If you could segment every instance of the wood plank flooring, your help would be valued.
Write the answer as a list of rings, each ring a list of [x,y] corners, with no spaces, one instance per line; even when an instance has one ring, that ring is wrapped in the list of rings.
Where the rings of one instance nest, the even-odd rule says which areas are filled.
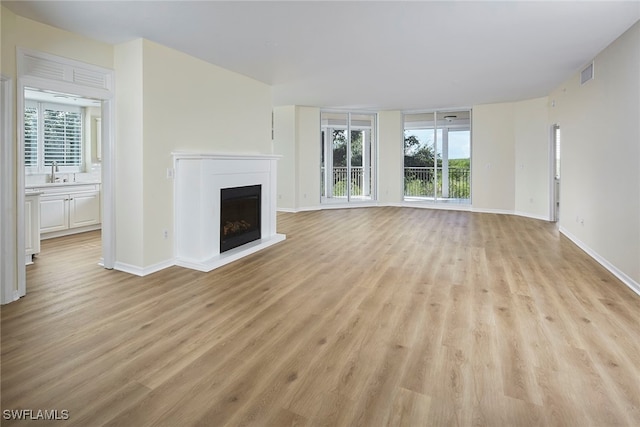
[[[1,308],[1,409],[68,410],[69,420],[56,422],[66,426],[494,426],[640,426],[640,298],[559,233],[554,224],[519,217],[463,212],[388,207],[278,214],[278,231],[287,235],[286,241],[207,274],[174,266],[143,278],[97,267],[100,245],[98,232],[42,241],[42,253],[28,270],[28,296]],[[46,425],[50,422],[2,420],[2,425]]]

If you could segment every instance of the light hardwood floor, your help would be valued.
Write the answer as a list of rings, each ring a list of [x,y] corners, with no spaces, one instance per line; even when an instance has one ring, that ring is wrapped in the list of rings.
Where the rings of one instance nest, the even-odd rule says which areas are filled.
[[[454,426],[579,426],[640,425],[640,298],[559,233],[554,224],[513,216],[405,208],[365,208],[278,215],[278,231],[287,234],[286,241],[207,274],[175,267],[142,278],[98,268],[99,236],[96,232],[44,241],[42,253],[28,271],[28,296],[1,309],[1,409],[67,409],[71,418],[60,425],[91,426],[241,426]]]

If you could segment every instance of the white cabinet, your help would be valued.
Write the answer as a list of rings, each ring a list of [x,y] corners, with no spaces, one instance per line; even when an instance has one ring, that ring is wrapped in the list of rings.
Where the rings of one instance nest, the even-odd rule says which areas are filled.
[[[40,228],[41,233],[45,233],[65,230],[69,228],[69,205],[68,203],[69,195],[64,194],[62,195],[52,195],[42,196],[40,202],[41,221]]]
[[[25,264],[29,265],[33,263],[33,255],[40,252],[40,217],[39,213],[40,201],[40,193],[25,194]]]
[[[92,230],[99,229],[101,224],[101,209],[99,184],[84,185],[78,184],[68,184],[63,186],[37,187],[43,193],[40,199],[40,232],[43,239]]]
[[[91,192],[83,192],[70,195],[69,206],[69,228],[75,228],[98,224],[101,224],[100,213],[100,191],[93,191]]]

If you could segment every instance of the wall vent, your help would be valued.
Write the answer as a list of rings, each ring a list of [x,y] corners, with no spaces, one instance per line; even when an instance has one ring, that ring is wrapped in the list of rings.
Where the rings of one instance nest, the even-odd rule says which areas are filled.
[[[594,76],[593,62],[591,62],[587,67],[582,70],[581,75],[581,85],[584,84],[590,80],[592,80]]]

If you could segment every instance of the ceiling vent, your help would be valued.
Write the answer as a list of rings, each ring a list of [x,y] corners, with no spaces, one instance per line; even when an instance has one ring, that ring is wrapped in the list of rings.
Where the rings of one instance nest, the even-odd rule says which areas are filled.
[[[591,62],[587,67],[582,70],[581,75],[581,85],[582,85],[589,81],[593,79],[594,75],[593,62]]]

